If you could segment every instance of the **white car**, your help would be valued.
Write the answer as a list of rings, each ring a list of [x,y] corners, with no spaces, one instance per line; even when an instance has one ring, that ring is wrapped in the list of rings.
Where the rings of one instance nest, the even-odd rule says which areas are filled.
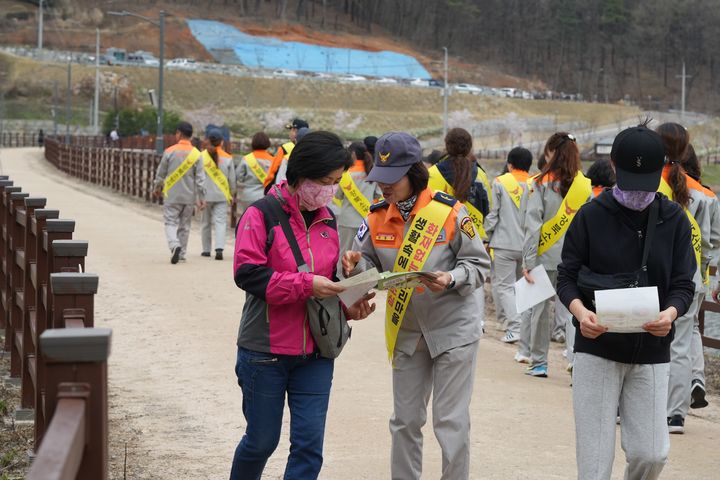
[[[471,84],[461,83],[453,86],[453,90],[460,92],[474,94],[482,94],[483,92],[482,88]]]
[[[194,69],[196,66],[195,60],[188,58],[176,58],[167,62],[166,66],[169,68]]]
[[[413,86],[418,86],[425,87],[429,86],[429,81],[430,80],[426,79],[415,78],[408,83]]]
[[[398,81],[395,79],[387,77],[377,77],[379,78],[375,78],[372,80],[374,83],[383,84],[398,84]]]
[[[345,82],[360,82],[367,81],[366,77],[354,74],[345,74],[347,75],[342,75],[338,77],[340,81]]]
[[[290,70],[282,69],[278,69],[273,71],[272,75],[275,77],[290,78],[296,78],[300,76],[295,72]]]

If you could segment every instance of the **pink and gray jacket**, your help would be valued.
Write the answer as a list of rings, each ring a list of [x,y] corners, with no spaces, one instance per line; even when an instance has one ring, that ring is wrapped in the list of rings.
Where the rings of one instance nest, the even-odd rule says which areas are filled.
[[[318,274],[333,280],[339,255],[339,240],[334,217],[326,206],[317,210],[311,223],[307,225],[299,209],[298,200],[289,193],[287,182],[282,182],[267,193],[279,199],[285,212],[289,214],[289,221],[305,261],[312,273],[299,272],[291,249],[279,224],[271,225],[273,216],[266,199],[258,200],[246,210],[237,227],[233,267],[235,283],[247,293],[239,329],[237,345],[248,350],[285,355],[302,355],[313,352],[314,344],[306,319],[306,302],[312,295],[313,276]]]

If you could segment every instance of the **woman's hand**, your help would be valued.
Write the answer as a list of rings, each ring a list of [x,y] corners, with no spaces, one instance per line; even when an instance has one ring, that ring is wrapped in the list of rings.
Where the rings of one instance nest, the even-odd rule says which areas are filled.
[[[362,258],[362,253],[355,251],[346,251],[342,258],[342,263],[343,273],[345,277],[349,277],[351,273]]]
[[[658,319],[652,322],[645,323],[642,328],[649,333],[655,336],[662,337],[666,336],[671,331],[672,323],[677,317],[677,311],[675,307],[669,307],[669,308],[660,312]]]
[[[592,339],[596,338],[602,334],[607,332],[607,327],[598,324],[596,314],[585,307],[580,299],[576,298],[570,303],[569,310],[578,321],[580,325],[580,329],[581,333],[584,337]]]
[[[323,276],[315,275],[313,278],[313,296],[320,299],[330,297],[342,292],[346,289],[345,288]]]
[[[527,269],[523,269],[522,272],[523,276],[528,283],[530,284],[534,284],[534,280],[530,274],[530,271]]]
[[[371,303],[368,301],[375,297],[375,292],[370,292],[351,306],[346,308],[346,319],[359,320],[367,318],[370,314],[374,312],[376,307],[376,303]]]
[[[434,278],[426,277],[421,277],[420,281],[432,291],[436,293],[446,290],[452,279],[451,275],[448,272],[436,271],[432,273],[436,276]]]

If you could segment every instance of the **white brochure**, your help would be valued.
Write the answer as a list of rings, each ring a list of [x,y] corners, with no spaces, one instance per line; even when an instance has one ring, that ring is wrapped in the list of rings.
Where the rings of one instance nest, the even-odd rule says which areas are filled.
[[[515,283],[515,299],[517,312],[520,313],[550,298],[556,294],[551,282],[543,265],[539,265],[529,272],[535,283],[531,284],[523,277]]]
[[[643,324],[657,320],[659,316],[659,303],[657,287],[644,287],[640,288],[632,288],[595,291],[595,301],[598,323],[607,327],[609,332],[620,333],[637,333],[646,332],[642,328]]]

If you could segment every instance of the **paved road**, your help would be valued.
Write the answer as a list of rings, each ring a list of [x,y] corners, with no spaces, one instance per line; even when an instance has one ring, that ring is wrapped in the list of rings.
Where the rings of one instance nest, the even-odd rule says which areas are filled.
[[[127,444],[128,479],[227,479],[232,452],[243,431],[240,393],[233,374],[236,332],[244,296],[231,280],[231,264],[199,257],[199,232],[192,231],[188,263],[171,266],[163,239],[160,210],[87,185],[58,173],[43,160],[37,148],[0,151],[0,170],[33,195],[47,196],[49,208],[59,208],[63,217],[77,220],[76,238],[91,241],[86,270],[100,274],[100,288],[96,299],[97,325],[111,327],[114,333],[110,363],[111,479],[123,478],[124,449]],[[472,406],[472,478],[507,480],[569,479],[575,477],[574,442],[570,384],[559,346],[552,345],[549,379],[536,379],[522,375],[523,368],[512,361],[513,348],[499,342],[494,322],[488,318],[488,336],[481,341]],[[381,313],[376,313],[372,318],[355,324],[352,340],[336,366],[327,430],[323,479],[388,479],[389,439],[387,420],[391,411],[390,371],[384,352]],[[712,406],[688,418],[686,435],[673,437],[670,461],[663,478],[688,480],[717,478],[720,462],[716,447],[720,441],[720,397],[711,397]],[[425,428],[425,478],[440,478],[440,453],[430,428]],[[281,478],[288,447],[286,419],[281,444],[269,462],[265,478]],[[618,443],[614,478],[620,479],[624,458]]]

